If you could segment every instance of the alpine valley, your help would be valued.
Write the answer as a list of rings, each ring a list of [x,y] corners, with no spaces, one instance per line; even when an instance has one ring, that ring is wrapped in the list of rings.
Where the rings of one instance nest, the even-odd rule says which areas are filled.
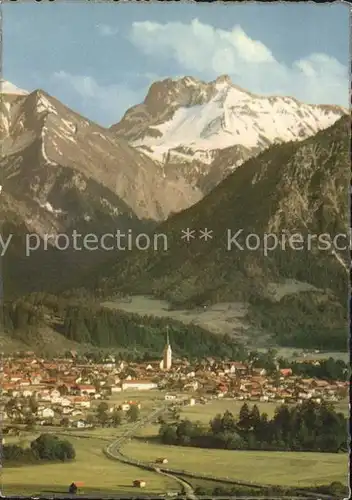
[[[237,339],[248,336],[250,330],[281,345],[327,348],[344,348],[347,329],[348,252],[324,251],[315,247],[297,252],[278,249],[265,256],[259,251],[229,249],[226,245],[226,232],[244,228],[244,233],[328,233],[332,235],[348,232],[350,119],[346,110],[337,106],[303,104],[289,97],[255,95],[238,87],[225,75],[207,83],[190,77],[152,83],[144,102],[128,109],[120,122],[106,129],[81,116],[42,90],[28,93],[5,81],[1,81],[1,170],[0,219],[3,237],[14,234],[11,244],[2,261],[4,298],[38,306],[40,299],[22,299],[23,294],[41,292],[40,325],[53,335],[63,336],[71,342],[92,342],[86,317],[84,337],[67,332],[67,304],[59,308],[43,297],[48,293],[88,298],[94,305],[80,317],[82,322],[86,314],[117,314],[111,306],[112,296],[141,295],[168,301],[171,321],[176,321],[171,310],[194,310],[200,307],[241,307],[245,314],[221,331]],[[59,251],[48,241],[48,250],[39,250],[25,257],[24,242],[26,234],[33,233],[43,241],[46,235],[68,234],[75,229],[82,234],[126,231],[166,233],[169,247],[166,251],[92,252]],[[214,233],[210,241],[195,239],[188,244],[179,237],[186,227],[198,231],[207,228]],[[206,335],[216,333],[217,328],[210,322],[197,325]],[[61,314],[60,328],[55,327],[52,318]]]

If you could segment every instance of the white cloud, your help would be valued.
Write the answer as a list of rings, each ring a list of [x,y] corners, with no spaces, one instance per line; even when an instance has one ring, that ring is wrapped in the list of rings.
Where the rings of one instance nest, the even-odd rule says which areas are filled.
[[[99,34],[104,37],[114,36],[115,35],[119,32],[118,28],[113,27],[105,24],[99,24],[96,26],[96,30],[97,28]]]
[[[54,73],[53,78],[56,82],[60,82],[60,90],[80,98],[81,105],[90,111],[93,109],[95,118],[98,122],[107,125],[117,122],[128,108],[140,102],[143,97],[143,90],[134,90],[123,84],[111,84],[103,85],[98,83],[92,76],[76,75],[63,71]]]
[[[239,57],[249,63],[253,63],[274,62],[275,60],[270,50],[263,44],[260,41],[254,40],[247,36],[240,26],[235,26],[231,32],[227,32],[222,30],[217,30],[218,37],[233,47]]]
[[[256,93],[290,95],[310,103],[332,103],[347,106],[349,97],[348,69],[337,60],[325,54],[313,53],[288,65],[277,60],[271,50],[260,41],[252,39],[238,25],[228,31],[214,28],[195,19],[189,24],[171,22],[163,24],[147,21],[133,23],[129,38],[132,43],[148,56],[176,61],[182,70],[190,74],[206,79],[214,78],[220,74],[228,74],[236,84]]]

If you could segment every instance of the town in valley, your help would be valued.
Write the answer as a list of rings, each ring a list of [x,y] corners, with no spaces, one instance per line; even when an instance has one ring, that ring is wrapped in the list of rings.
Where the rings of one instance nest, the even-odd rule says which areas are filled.
[[[137,396],[146,391],[159,392],[161,399],[183,405],[208,404],[215,400],[281,404],[298,404],[308,399],[319,403],[323,401],[335,404],[343,402],[347,404],[348,384],[347,380],[329,380],[295,375],[291,368],[279,367],[269,374],[264,367],[253,367],[253,362],[222,361],[209,358],[192,363],[185,360],[173,359],[171,346],[168,338],[161,361],[126,362],[110,354],[99,361],[92,361],[72,351],[61,357],[46,360],[31,352],[16,353],[3,358],[1,370],[3,403],[3,434],[16,432],[16,424],[84,428],[99,426],[114,426],[114,414],[119,411],[125,414],[134,406],[141,411],[143,406]],[[319,366],[322,360],[311,358],[302,362],[308,365]],[[100,402],[106,403],[103,417],[99,418]]]
[[[142,2],[43,2],[40,9],[32,2],[5,2],[2,6],[3,72],[0,81],[0,496],[12,498],[177,498],[187,500],[258,498],[337,500],[348,497],[350,364],[348,354],[351,243],[350,216],[350,14],[346,2],[322,7],[316,2],[226,2],[166,2],[164,8]]]

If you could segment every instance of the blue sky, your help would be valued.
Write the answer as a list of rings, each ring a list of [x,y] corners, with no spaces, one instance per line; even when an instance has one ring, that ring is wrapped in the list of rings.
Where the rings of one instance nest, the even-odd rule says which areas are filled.
[[[340,4],[324,5],[308,4],[188,4],[184,3],[128,4],[61,2],[57,3],[8,3],[2,6],[3,16],[3,77],[18,86],[30,91],[41,88],[75,110],[103,125],[109,125],[118,121],[129,107],[142,101],[151,83],[158,79],[188,75],[209,81],[222,74],[229,74],[233,82],[253,92],[268,94],[292,95],[306,102],[348,105],[349,94],[348,77],[348,52],[349,30],[348,6]]]

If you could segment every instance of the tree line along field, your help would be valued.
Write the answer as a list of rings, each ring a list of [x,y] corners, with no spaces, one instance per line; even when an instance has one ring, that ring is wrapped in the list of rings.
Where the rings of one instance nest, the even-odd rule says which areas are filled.
[[[264,484],[298,487],[325,485],[338,480],[345,485],[348,468],[348,459],[347,454],[341,453],[295,452],[220,450],[166,445],[159,442],[155,439],[159,430],[159,425],[148,425],[139,432],[138,436],[123,447],[123,452],[128,456],[142,460],[153,462],[156,458],[163,457],[168,459],[168,467],[185,470],[196,473],[207,474],[222,478],[228,478],[241,481],[252,481]],[[219,413],[223,414],[227,409],[237,416],[244,402],[223,399],[212,401],[204,405],[189,406],[182,408],[180,418],[194,421],[199,421],[206,424]],[[257,404],[261,412],[266,412],[269,417],[273,417],[277,404],[252,402],[248,404]],[[336,404],[336,410],[348,415],[348,401]]]
[[[146,481],[145,492],[154,494],[169,491],[180,491],[176,482],[164,476],[147,471],[109,459],[104,455],[103,450],[107,444],[106,439],[69,437],[69,441],[73,444],[76,451],[75,461],[63,463],[48,463],[37,465],[25,465],[17,467],[6,467],[5,463],[2,472],[2,490],[4,494],[29,495],[45,494],[50,492],[67,493],[69,485],[74,481],[80,481],[84,483],[82,490],[86,493],[112,494],[121,492],[130,495],[136,494],[136,490],[132,485],[133,480],[142,479]],[[17,443],[28,443],[38,435],[30,434],[17,438]],[[15,443],[16,439],[12,437],[11,442]]]

